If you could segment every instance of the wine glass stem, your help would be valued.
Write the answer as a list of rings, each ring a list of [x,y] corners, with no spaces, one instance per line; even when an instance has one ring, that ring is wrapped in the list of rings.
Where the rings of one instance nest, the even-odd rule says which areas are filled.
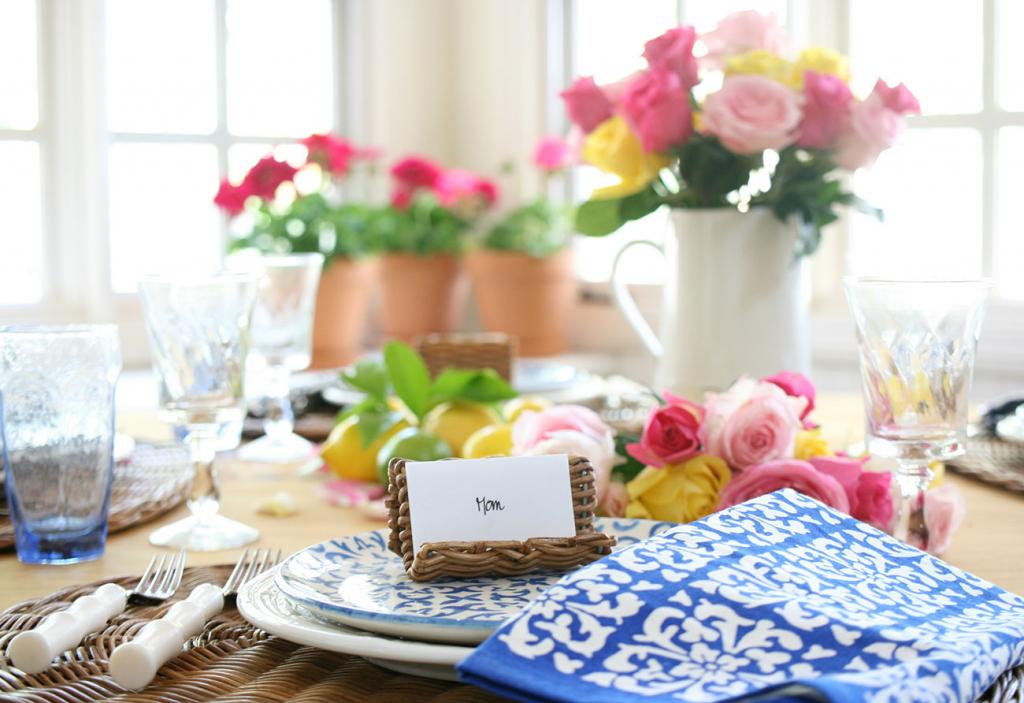
[[[264,433],[271,438],[284,438],[292,434],[294,429],[294,415],[290,400],[289,369],[284,366],[269,366],[266,370],[266,381],[265,416],[263,422]]]
[[[219,513],[220,492],[218,475],[214,464],[216,451],[217,436],[216,427],[190,428],[185,438],[194,467],[194,475],[187,505],[197,520],[201,522]]]
[[[900,492],[896,526],[894,536],[906,543],[924,550],[929,547],[929,535],[924,512],[924,495],[933,478],[927,462],[915,461],[901,461],[896,472],[897,485]]]

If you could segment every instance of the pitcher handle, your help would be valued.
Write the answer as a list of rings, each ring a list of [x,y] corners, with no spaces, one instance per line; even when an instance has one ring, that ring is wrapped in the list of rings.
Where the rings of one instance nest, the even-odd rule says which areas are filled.
[[[627,321],[639,337],[646,348],[654,357],[659,358],[663,355],[663,346],[651,327],[641,313],[624,280],[618,275],[620,263],[625,253],[633,246],[640,245],[652,247],[664,256],[664,249],[657,243],[646,240],[635,240],[624,245],[614,259],[611,276],[611,290],[613,299]]]

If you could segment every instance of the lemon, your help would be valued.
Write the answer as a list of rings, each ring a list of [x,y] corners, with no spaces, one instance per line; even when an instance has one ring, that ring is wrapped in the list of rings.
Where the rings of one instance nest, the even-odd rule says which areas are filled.
[[[321,456],[332,472],[342,478],[374,482],[378,480],[377,463],[377,455],[382,446],[393,436],[410,425],[404,420],[400,420],[383,432],[368,445],[364,446],[357,425],[358,417],[352,416],[335,426],[321,449]]]
[[[480,458],[492,456],[507,456],[511,454],[512,446],[512,428],[510,424],[500,424],[483,427],[472,434],[465,443],[462,450],[464,458]]]
[[[512,423],[525,411],[534,411],[539,412],[553,405],[548,399],[538,396],[522,396],[510,400],[506,402],[502,409],[502,413],[508,422]]]
[[[457,456],[463,456],[463,447],[469,437],[477,430],[501,422],[496,414],[488,407],[479,403],[468,401],[451,401],[439,405],[429,412],[425,418],[422,426],[425,431],[438,437],[448,444]]]

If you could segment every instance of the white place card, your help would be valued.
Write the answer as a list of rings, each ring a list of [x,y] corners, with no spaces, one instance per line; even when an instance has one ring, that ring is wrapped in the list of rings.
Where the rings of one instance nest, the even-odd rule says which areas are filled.
[[[567,455],[406,462],[405,469],[413,546],[416,553],[425,542],[523,540],[535,537],[574,537],[576,533]]]

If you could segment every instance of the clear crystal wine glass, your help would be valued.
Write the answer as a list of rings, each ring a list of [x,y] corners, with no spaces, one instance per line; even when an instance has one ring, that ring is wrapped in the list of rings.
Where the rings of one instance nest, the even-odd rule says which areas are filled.
[[[263,422],[264,436],[242,447],[239,453],[241,458],[252,461],[285,462],[308,458],[314,449],[311,443],[294,433],[294,415],[289,396],[289,377],[291,372],[307,368],[311,362],[313,324],[317,290],[324,258],[319,252],[276,256],[265,256],[232,262],[232,266],[250,267],[261,276],[252,325],[252,347],[248,363],[255,377],[262,381],[264,418]]]
[[[251,273],[221,273],[207,276],[148,276],[140,279],[139,288],[158,385],[160,406],[165,420],[186,430],[185,438],[195,469],[188,505],[192,513],[190,517],[158,529],[150,535],[150,543],[198,551],[212,551],[237,547],[256,540],[260,536],[256,529],[219,515],[220,493],[215,457],[219,433],[227,425],[244,417],[244,371],[249,342],[251,320],[259,277]]]
[[[924,493],[932,479],[929,463],[953,458],[965,452],[969,394],[977,342],[991,283],[986,280],[943,281],[905,281],[849,278],[844,281],[847,299],[857,327],[863,395],[867,419],[867,448],[872,455],[896,460],[895,477],[899,493],[894,536],[925,550],[930,542],[924,516]]]

